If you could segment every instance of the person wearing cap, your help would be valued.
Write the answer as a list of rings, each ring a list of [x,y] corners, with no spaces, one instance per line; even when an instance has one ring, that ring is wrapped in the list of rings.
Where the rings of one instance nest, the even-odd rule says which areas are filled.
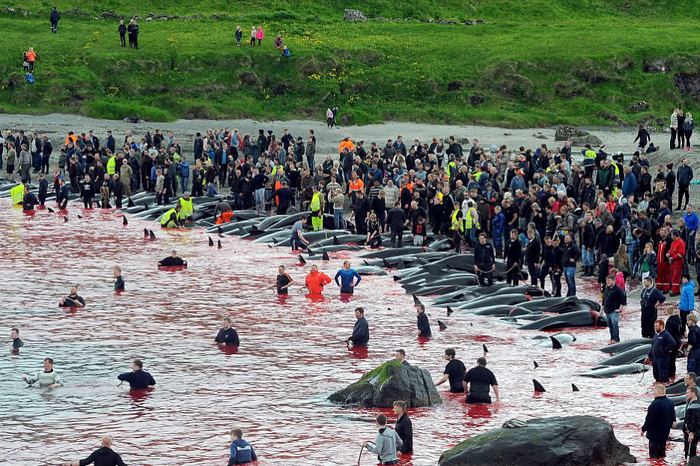
[[[313,229],[315,231],[319,231],[323,229],[323,223],[324,201],[323,196],[319,189],[318,185],[314,185],[312,198],[309,206]]]

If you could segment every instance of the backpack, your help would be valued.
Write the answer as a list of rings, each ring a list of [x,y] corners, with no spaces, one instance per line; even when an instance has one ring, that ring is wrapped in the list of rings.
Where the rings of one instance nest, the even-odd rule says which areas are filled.
[[[35,79],[32,73],[28,73],[26,76],[26,78],[27,82],[31,84],[35,83]]]

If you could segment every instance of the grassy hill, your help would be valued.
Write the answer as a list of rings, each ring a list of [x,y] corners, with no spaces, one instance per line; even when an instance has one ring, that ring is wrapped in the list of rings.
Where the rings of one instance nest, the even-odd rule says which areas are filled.
[[[697,24],[700,14],[700,2],[685,0],[444,0],[293,1],[285,3],[262,0],[254,3],[190,0],[110,0],[60,1],[62,16],[59,35],[51,35],[47,17],[53,1],[25,0],[14,5],[29,12],[9,12],[0,4],[0,26],[4,40],[0,44],[0,109],[5,112],[30,113],[69,112],[113,120],[135,115],[150,121],[165,121],[177,118],[323,118],[327,107],[336,106],[355,125],[391,120],[519,126],[539,126],[564,123],[583,125],[633,123],[643,118],[666,118],[675,105],[693,110],[697,97],[682,94],[673,82],[676,72],[691,79],[700,72]],[[119,47],[116,18],[104,18],[102,13],[113,10],[118,16],[140,15],[139,51]],[[38,54],[35,85],[26,84],[21,67],[22,52],[32,45]],[[395,21],[343,22],[343,8],[360,8],[370,17],[385,17]],[[263,27],[267,35],[261,48],[245,44],[253,25]],[[645,64],[655,59],[667,60],[671,73],[644,73]],[[271,46],[275,34],[281,33],[293,56],[285,59]],[[181,16],[205,15],[203,19],[144,20],[150,14]],[[237,48],[233,34],[236,25],[243,26],[244,45]],[[635,113],[628,107],[641,99],[648,103],[650,109]],[[419,19],[458,20],[459,24],[423,23]],[[481,19],[486,23],[465,27],[467,20]],[[211,20],[213,14],[227,17]]]

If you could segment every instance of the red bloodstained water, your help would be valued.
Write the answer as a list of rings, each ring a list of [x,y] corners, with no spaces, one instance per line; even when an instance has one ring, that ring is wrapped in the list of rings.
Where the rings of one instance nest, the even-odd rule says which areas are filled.
[[[0,447],[4,464],[19,466],[59,463],[86,457],[107,433],[128,465],[226,465],[230,428],[241,427],[258,453],[261,465],[356,465],[361,441],[375,439],[374,417],[380,410],[336,407],[325,400],[329,394],[357,380],[361,374],[392,358],[395,350],[404,347],[411,363],[427,368],[438,381],[444,368],[443,349],[454,346],[458,358],[471,368],[487,344],[489,365],[500,381],[502,404],[465,406],[463,396],[451,395],[441,386],[443,406],[412,410],[415,452],[409,465],[435,465],[441,453],[465,438],[500,426],[506,419],[595,414],[613,423],[618,440],[629,446],[642,465],[651,464],[639,429],[652,396],[652,376],[636,374],[601,380],[577,377],[607,355],[594,349],[608,343],[608,329],[570,329],[578,341],[559,350],[536,348],[532,337],[543,332],[516,330],[513,325],[492,317],[447,317],[444,308],[432,308],[425,298],[435,339],[418,339],[413,301],[391,277],[364,277],[353,296],[341,296],[335,284],[327,286],[324,298],[311,300],[297,291],[312,263],[332,277],[346,258],[359,265],[356,252],[332,254],[331,262],[311,261],[303,267],[287,248],[274,248],[233,237],[222,238],[223,250],[208,246],[207,235],[200,229],[185,231],[156,231],[157,223],[131,218],[126,228],[116,211],[86,211],[71,204],[66,223],[62,214],[41,210],[30,216],[0,199],[0,298],[0,328],[7,332],[7,352],[0,357]],[[139,357],[158,382],[154,390],[132,394],[115,378]],[[52,357],[67,386],[53,390],[26,388],[20,377],[41,370],[43,357]],[[372,335],[367,353],[348,351],[344,341],[351,334],[355,306],[365,307]],[[213,345],[221,317],[230,315],[243,343],[237,352]],[[639,305],[633,301],[621,321],[622,340],[639,337]],[[78,283],[88,306],[72,311],[56,307],[71,283]],[[278,265],[284,265],[297,284],[288,297],[278,297],[273,289]],[[155,264],[174,249],[188,262],[187,270],[159,271]],[[9,352],[9,328],[19,325],[25,346],[16,357]],[[579,296],[599,300],[598,287],[590,280],[579,280]],[[682,465],[683,444],[671,443],[665,464]],[[127,291],[117,294],[113,290],[112,268],[121,265]],[[143,228],[155,229],[158,240],[143,240]],[[533,377],[547,389],[547,393],[533,394]],[[376,464],[376,457],[366,451],[361,464]],[[438,332],[438,317],[448,325],[447,331]],[[677,361],[682,376],[685,359]],[[580,392],[572,392],[571,383],[578,385]]]

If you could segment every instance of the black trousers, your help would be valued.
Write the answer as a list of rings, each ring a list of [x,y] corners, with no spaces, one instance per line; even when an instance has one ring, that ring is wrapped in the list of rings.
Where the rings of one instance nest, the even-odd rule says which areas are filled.
[[[479,285],[483,287],[488,286],[492,286],[494,282],[493,273],[489,271],[490,272],[477,272],[477,274]],[[477,267],[481,270],[490,270],[493,264],[478,264]]]
[[[649,443],[649,454],[650,458],[663,458],[666,456],[665,452],[666,446],[666,442],[654,442],[650,440]]]
[[[691,145],[690,141],[693,131],[691,130],[685,130],[685,146],[689,148],[691,147]],[[34,70],[33,69],[33,62],[30,62],[30,69]]]
[[[685,185],[679,184],[678,187],[678,210],[684,209],[687,205],[689,202],[689,185]],[[682,205],[682,198],[685,197],[685,203],[686,204]]]
[[[401,248],[402,244],[403,228],[399,229],[391,228],[390,232],[390,236],[391,246]]]
[[[120,34],[120,44],[122,47],[126,47],[126,35]]]
[[[684,147],[685,137],[685,132],[682,127],[678,126],[680,127],[677,130],[678,143],[677,146],[678,148],[682,148]]]
[[[507,284],[514,286],[518,286],[520,279],[520,269],[518,264],[507,264],[507,268],[508,270],[506,280]]]
[[[676,147],[677,130],[674,128],[670,128],[671,133],[670,144],[670,149],[675,149]]]
[[[696,434],[691,443],[688,438],[688,433],[684,433],[684,450],[686,458],[692,458],[696,456],[697,446],[699,439],[700,441],[700,436]]]

